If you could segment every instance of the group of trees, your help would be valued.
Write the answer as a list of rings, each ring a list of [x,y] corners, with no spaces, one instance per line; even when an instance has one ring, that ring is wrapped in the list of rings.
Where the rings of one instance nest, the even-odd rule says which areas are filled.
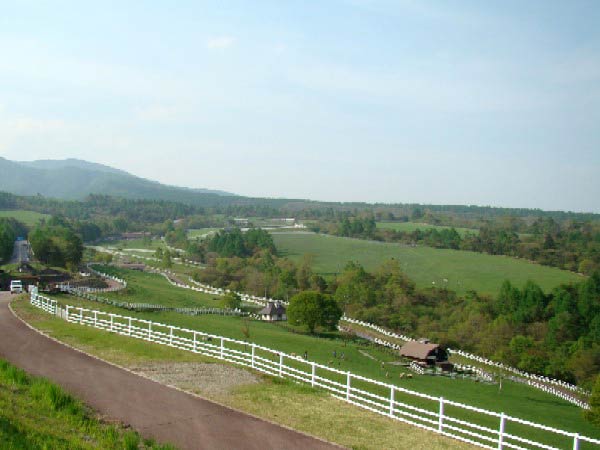
[[[205,246],[207,252],[213,252],[225,257],[245,257],[250,256],[259,251],[265,250],[275,254],[275,248],[272,237],[267,231],[260,229],[251,229],[244,233],[238,228],[233,229],[220,231],[213,236],[207,239]]]
[[[35,256],[41,262],[53,266],[65,267],[71,270],[75,270],[80,263],[83,255],[83,243],[81,238],[73,228],[72,224],[65,220],[57,217],[54,217],[49,220],[34,227],[30,232],[28,238]]]
[[[7,262],[11,257],[13,251],[14,243],[17,237],[22,236],[26,236],[27,230],[25,226],[20,222],[12,218],[0,218],[0,262]]]

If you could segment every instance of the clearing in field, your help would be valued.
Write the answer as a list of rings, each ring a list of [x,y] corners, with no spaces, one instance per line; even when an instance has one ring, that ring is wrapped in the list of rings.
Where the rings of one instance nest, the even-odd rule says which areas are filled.
[[[33,226],[37,224],[41,219],[49,219],[50,215],[39,213],[34,211],[22,210],[0,210],[0,217],[8,217],[13,218],[19,221],[28,226]]]
[[[546,291],[562,283],[575,282],[581,280],[580,276],[570,272],[509,257],[446,249],[437,249],[425,246],[412,247],[407,245],[363,240],[310,233],[291,233],[287,234],[273,234],[274,242],[280,254],[298,262],[306,254],[314,255],[314,270],[325,275],[333,275],[341,272],[349,260],[357,261],[368,270],[375,269],[388,259],[395,258],[400,262],[403,271],[422,288],[434,286],[448,288],[462,295],[471,289],[483,294],[496,295],[503,281],[507,279],[517,286],[521,286],[528,280],[532,280]]]

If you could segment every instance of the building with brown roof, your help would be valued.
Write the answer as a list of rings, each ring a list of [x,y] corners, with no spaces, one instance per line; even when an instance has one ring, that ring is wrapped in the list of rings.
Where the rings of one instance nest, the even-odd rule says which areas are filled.
[[[263,309],[258,312],[262,320],[267,321],[280,321],[287,320],[286,313],[286,309],[281,303],[269,302]]]
[[[435,365],[440,365],[440,363],[447,363],[448,357],[447,351],[438,344],[434,344],[427,341],[424,342],[420,341],[409,341],[402,346],[400,350],[400,355],[413,360],[422,365],[432,366]]]

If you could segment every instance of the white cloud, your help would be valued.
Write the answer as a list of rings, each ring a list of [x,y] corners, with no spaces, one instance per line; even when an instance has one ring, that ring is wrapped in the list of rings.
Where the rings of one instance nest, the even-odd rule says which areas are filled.
[[[236,39],[231,36],[218,36],[209,38],[206,42],[206,47],[209,49],[225,49],[229,48],[235,44]]]

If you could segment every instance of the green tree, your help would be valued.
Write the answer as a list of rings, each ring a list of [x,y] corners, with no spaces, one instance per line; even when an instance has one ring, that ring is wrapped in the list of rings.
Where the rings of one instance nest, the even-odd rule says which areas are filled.
[[[228,293],[223,297],[222,302],[223,306],[226,308],[234,309],[238,309],[240,308],[242,303],[241,298],[241,296],[235,292],[234,293],[233,291]]]
[[[586,420],[600,427],[600,375],[598,375],[594,384],[590,398],[589,403],[590,409],[584,412]]]
[[[343,313],[333,298],[328,295],[313,291],[305,291],[293,296],[287,310],[287,314],[289,322],[295,325],[304,325],[310,333],[314,332],[317,326],[321,326],[328,329],[335,329]]]

